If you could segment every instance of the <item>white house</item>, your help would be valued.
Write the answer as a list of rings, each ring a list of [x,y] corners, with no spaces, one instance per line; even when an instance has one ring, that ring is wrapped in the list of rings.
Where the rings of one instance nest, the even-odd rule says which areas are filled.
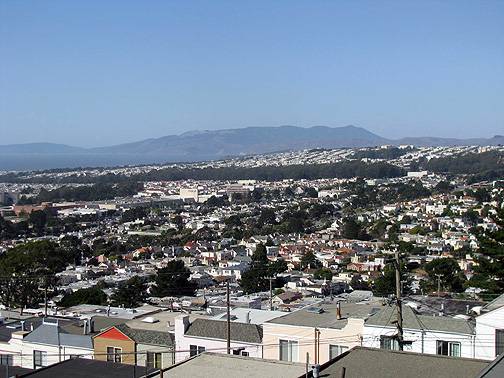
[[[44,320],[41,324],[32,331],[17,330],[11,334],[11,338],[7,344],[2,344],[2,354],[11,356],[12,365],[19,366],[26,368],[34,369],[46,366],[78,356],[85,358],[93,358],[94,349],[92,340],[90,335],[83,335],[71,334],[62,330],[57,320]]]
[[[492,360],[500,354],[504,353],[504,295],[502,295],[482,308],[480,316],[476,317],[476,358]]]
[[[188,315],[181,315],[175,319],[175,333],[176,357],[176,363],[206,351],[221,353],[227,353],[227,322],[219,320],[205,319],[196,319],[191,323]],[[259,358],[263,358],[262,337],[262,327],[256,324],[232,322],[230,324],[230,346],[232,354]]]
[[[403,305],[403,328],[404,350],[420,353],[443,355],[455,357],[475,358],[475,337],[474,328],[470,320],[438,316],[419,315],[409,306]],[[364,325],[363,338],[363,346],[377,348],[398,350],[396,322],[396,306],[387,306],[367,320]]]

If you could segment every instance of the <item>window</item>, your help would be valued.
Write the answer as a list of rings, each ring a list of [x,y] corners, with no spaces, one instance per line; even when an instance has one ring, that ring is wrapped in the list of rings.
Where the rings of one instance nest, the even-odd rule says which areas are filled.
[[[34,350],[33,353],[34,368],[37,369],[37,368],[47,366],[47,352]]]
[[[13,364],[13,356],[10,354],[0,354],[0,365],[3,366],[12,366]]]
[[[201,346],[194,345],[190,345],[190,356],[192,357],[204,352],[205,351],[205,347]]]
[[[237,348],[232,350],[232,354],[234,355],[249,356],[249,352],[247,352],[246,353],[245,348],[241,347],[243,348]]]
[[[162,355],[161,353],[147,352],[147,359],[146,366],[152,368],[157,369],[161,369],[161,365]]]
[[[111,347],[107,347],[107,361],[110,362],[114,362],[121,363],[122,361],[122,348]]]
[[[279,340],[280,358],[281,361],[297,362],[298,347],[298,343],[297,341],[285,340]]]
[[[395,350],[399,350],[399,346],[397,338],[394,336],[381,336],[380,339],[380,348],[382,349]]]
[[[329,357],[331,360],[336,357],[348,350],[348,347],[339,345],[329,345]]]
[[[504,329],[496,329],[495,332],[495,355],[497,356],[503,353],[504,353]]]
[[[456,357],[460,357],[461,350],[461,344],[458,342],[451,342],[439,340],[437,342],[437,353],[438,355],[442,355]]]

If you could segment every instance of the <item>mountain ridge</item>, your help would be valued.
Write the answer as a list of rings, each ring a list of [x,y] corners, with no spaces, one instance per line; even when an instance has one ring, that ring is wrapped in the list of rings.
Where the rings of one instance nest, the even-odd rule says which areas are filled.
[[[490,138],[471,138],[467,139],[431,137],[406,137],[398,139],[391,139],[382,137],[364,128],[351,125],[340,127],[332,127],[320,125],[305,128],[291,125],[284,125],[271,127],[262,127],[254,126],[243,128],[211,130],[195,130],[176,135],[168,135],[156,138],[150,138],[138,141],[102,147],[84,148],[54,143],[32,143],[0,145],[0,154],[106,154],[157,155],[161,156],[165,155],[171,159],[187,159],[196,160],[203,157],[216,159],[224,157],[268,153],[280,151],[313,148],[371,147],[386,144],[394,145],[407,144],[418,146],[494,145],[504,144],[504,136],[496,135]]]

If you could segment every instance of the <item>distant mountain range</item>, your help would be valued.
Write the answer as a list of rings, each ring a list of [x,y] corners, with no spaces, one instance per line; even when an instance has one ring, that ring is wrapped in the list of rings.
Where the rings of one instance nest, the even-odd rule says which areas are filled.
[[[181,134],[143,140],[136,142],[96,148],[82,148],[59,144],[44,143],[17,144],[0,146],[0,155],[28,154],[33,156],[56,155],[79,156],[108,157],[112,161],[103,165],[120,164],[133,164],[155,162],[192,161],[218,159],[234,156],[258,154],[290,150],[297,150],[309,148],[369,147],[387,144],[395,145],[408,144],[419,146],[493,145],[504,144],[504,136],[495,136],[491,138],[462,139],[429,137],[411,137],[394,140],[384,138],[363,128],[354,126],[336,127],[317,126],[306,128],[291,126],[280,126],[278,127],[249,127],[245,128],[205,131],[194,131]]]

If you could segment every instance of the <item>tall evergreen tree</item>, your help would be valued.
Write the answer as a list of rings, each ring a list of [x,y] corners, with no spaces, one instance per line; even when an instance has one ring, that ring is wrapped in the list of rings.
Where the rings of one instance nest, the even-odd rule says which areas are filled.
[[[194,282],[188,280],[191,273],[182,260],[173,260],[168,263],[166,267],[158,270],[155,280],[155,284],[151,290],[152,295],[157,297],[176,296],[176,297],[183,296],[193,296],[198,285]]]
[[[111,296],[112,304],[115,306],[122,306],[132,308],[142,305],[147,297],[147,285],[144,279],[137,276],[134,276],[124,283],[119,286],[115,293]]]

